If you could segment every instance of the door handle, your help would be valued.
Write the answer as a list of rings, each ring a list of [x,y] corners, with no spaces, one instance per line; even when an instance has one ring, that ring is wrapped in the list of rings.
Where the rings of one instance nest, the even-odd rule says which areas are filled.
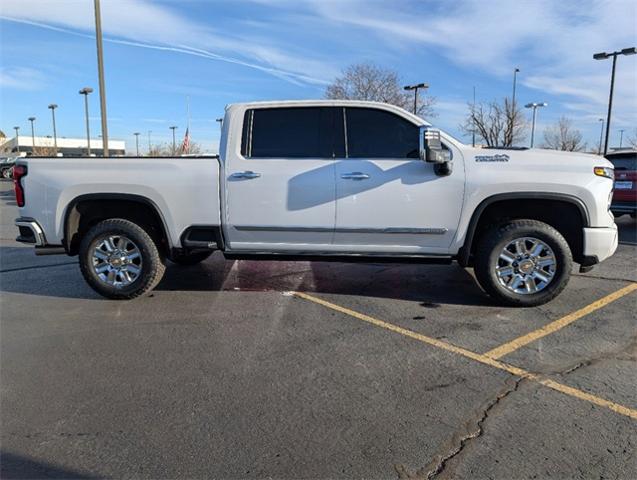
[[[356,180],[360,180],[369,179],[370,177],[369,175],[361,172],[352,172],[350,173],[345,173],[341,175],[342,180],[343,179]]]
[[[251,171],[244,171],[242,172],[236,172],[231,175],[231,178],[240,179],[250,179],[259,178],[262,174]]]

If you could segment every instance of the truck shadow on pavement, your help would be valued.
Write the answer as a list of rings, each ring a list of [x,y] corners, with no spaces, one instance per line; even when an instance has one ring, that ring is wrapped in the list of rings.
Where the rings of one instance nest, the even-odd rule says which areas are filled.
[[[88,476],[83,474],[47,463],[34,460],[24,456],[2,450],[0,453],[0,478],[7,480],[14,479],[37,479],[41,478],[52,479],[88,479],[97,477]]]

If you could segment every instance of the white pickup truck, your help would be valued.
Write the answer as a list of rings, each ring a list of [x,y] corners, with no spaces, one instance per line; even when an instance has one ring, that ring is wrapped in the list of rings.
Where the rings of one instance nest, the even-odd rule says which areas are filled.
[[[614,175],[612,164],[600,156],[543,150],[474,149],[433,128],[422,119],[390,104],[353,101],[291,101],[235,104],[226,108],[218,157],[182,158],[29,158],[19,160],[14,171],[16,198],[20,211],[18,241],[34,244],[36,253],[79,255],[80,269],[87,282],[99,293],[112,299],[129,299],[149,292],[162,280],[166,259],[178,264],[195,264],[219,249],[227,259],[285,259],[457,263],[464,267],[474,267],[478,282],[489,295],[505,305],[532,306],[550,301],[566,287],[575,260],[583,272],[612,255],[618,244],[617,229],[609,209]]]

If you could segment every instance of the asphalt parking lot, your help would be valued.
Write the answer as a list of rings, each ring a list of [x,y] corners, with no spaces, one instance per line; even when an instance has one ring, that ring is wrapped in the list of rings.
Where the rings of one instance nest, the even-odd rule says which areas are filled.
[[[34,257],[32,249],[15,243],[13,221],[17,214],[8,181],[0,187],[0,284],[1,478],[379,478],[383,479],[637,478],[637,247],[636,222],[625,216],[618,220],[622,242],[615,256],[587,275],[575,275],[566,291],[551,304],[529,310],[494,306],[475,284],[469,272],[455,266],[225,261],[218,254],[197,267],[170,267],[163,282],[151,296],[129,302],[104,301],[85,285],[74,257]]]

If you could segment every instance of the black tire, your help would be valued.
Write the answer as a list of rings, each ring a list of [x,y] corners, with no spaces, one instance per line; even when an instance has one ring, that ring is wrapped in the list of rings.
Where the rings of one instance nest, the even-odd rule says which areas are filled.
[[[211,256],[213,252],[211,251],[205,251],[201,252],[196,252],[185,254],[178,254],[174,255],[169,259],[174,263],[183,266],[190,266],[195,265],[205,260]]]
[[[474,269],[478,282],[489,295],[501,304],[518,307],[530,307],[545,304],[560,294],[567,284],[570,278],[573,260],[569,245],[561,234],[551,226],[540,221],[523,219],[509,221],[505,223],[491,228],[480,238],[475,254]],[[543,288],[535,293],[520,294],[508,289],[498,278],[495,267],[504,248],[513,241],[525,237],[531,237],[539,240],[548,246],[553,252],[555,259],[555,270],[551,279]]]
[[[165,264],[156,244],[147,232],[135,223],[122,219],[109,219],[96,224],[83,236],[79,250],[80,269],[87,283],[98,293],[107,298],[122,300],[135,298],[150,292],[161,280],[165,271]],[[117,287],[110,285],[101,279],[93,268],[93,253],[97,243],[109,236],[124,235],[136,245],[139,250],[141,258],[141,271],[136,279],[128,285]]]

